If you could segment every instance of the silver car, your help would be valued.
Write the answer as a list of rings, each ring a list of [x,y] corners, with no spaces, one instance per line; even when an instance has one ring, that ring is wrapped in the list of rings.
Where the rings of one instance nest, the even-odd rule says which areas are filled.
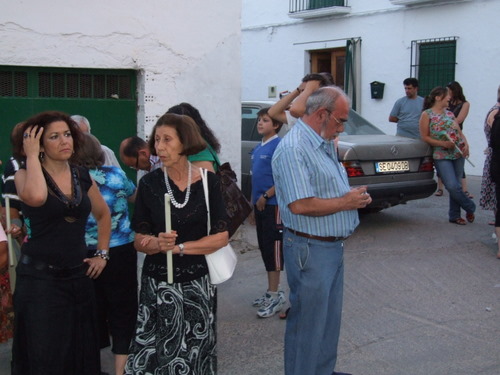
[[[343,132],[338,145],[339,159],[345,167],[349,177],[350,186],[366,185],[373,200],[365,211],[374,212],[412,200],[426,198],[433,194],[436,190],[437,185],[434,179],[434,166],[431,147],[423,141],[403,137],[387,135],[356,112],[351,110]],[[272,106],[274,102],[264,101],[244,101],[242,107],[242,190],[248,198],[251,194],[251,163],[250,154],[261,138],[257,131],[257,114],[260,109]],[[284,126],[279,136],[284,136],[286,131]]]

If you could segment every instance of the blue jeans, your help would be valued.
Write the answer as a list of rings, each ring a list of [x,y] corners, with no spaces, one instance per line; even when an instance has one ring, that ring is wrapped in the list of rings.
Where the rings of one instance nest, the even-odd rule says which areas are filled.
[[[331,375],[335,367],[336,362],[341,320],[343,293],[343,241],[327,242],[299,237],[285,229],[283,241],[284,245],[285,268],[290,289],[290,300],[291,308],[287,318],[285,338],[285,375]]]
[[[449,220],[453,221],[461,217],[461,213],[460,208],[464,209],[468,213],[474,213],[476,208],[475,203],[469,198],[464,193],[461,186],[461,180],[463,175],[465,159],[463,158],[452,160],[444,159],[438,160],[434,160],[435,165],[443,183],[450,196],[449,201]]]

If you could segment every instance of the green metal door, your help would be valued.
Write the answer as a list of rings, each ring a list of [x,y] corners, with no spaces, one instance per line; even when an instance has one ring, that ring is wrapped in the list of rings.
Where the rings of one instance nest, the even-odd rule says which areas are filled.
[[[136,72],[132,70],[65,69],[61,68],[49,68],[0,66],[0,160],[6,161],[11,156],[10,133],[14,125],[41,111],[50,110],[56,110],[65,112],[71,115],[76,114],[82,115],[88,118],[91,125],[91,132],[105,145],[111,148],[118,155],[119,144],[124,138],[137,134]],[[124,170],[135,180],[135,173],[128,168]]]

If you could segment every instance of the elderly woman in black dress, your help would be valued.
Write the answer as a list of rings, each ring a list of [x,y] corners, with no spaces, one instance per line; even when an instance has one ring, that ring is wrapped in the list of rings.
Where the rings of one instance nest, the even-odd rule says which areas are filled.
[[[217,175],[208,172],[208,180],[211,223],[210,234],[207,236],[207,211],[200,169],[192,166],[187,157],[207,148],[192,118],[183,115],[165,114],[155,124],[150,139],[151,152],[161,158],[164,168],[149,173],[140,180],[132,222],[136,235],[134,244],[137,250],[146,253],[142,275],[138,318],[135,337],[132,342],[125,370],[125,374],[216,374],[217,369],[216,346],[216,287],[210,283],[205,255],[213,252],[228,244],[227,218]],[[165,193],[169,194],[171,201],[171,232],[166,234],[165,211]],[[173,250],[173,284],[167,282],[168,271],[165,252]]]
[[[31,118],[23,125],[21,143],[15,145],[18,154],[26,155],[25,165],[15,174],[15,185],[20,198],[28,236],[22,246],[18,267],[14,301],[15,323],[12,353],[12,374],[48,374],[52,375],[85,374],[99,374],[100,354],[95,311],[95,300],[93,279],[98,277],[106,265],[111,223],[109,210],[96,185],[86,169],[72,165],[69,160],[80,145],[81,134],[77,126],[66,114],[59,112],[44,112]],[[91,211],[98,223],[98,250],[93,257],[87,257],[85,238],[85,225]]]

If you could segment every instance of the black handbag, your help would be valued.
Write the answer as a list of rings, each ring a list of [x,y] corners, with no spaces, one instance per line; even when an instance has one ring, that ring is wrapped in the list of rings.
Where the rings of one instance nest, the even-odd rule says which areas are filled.
[[[249,215],[252,211],[252,206],[246,198],[237,184],[237,180],[236,175],[227,161],[226,163],[219,165],[216,174],[219,176],[222,196],[224,201],[229,221],[229,225],[228,229],[230,238]]]

